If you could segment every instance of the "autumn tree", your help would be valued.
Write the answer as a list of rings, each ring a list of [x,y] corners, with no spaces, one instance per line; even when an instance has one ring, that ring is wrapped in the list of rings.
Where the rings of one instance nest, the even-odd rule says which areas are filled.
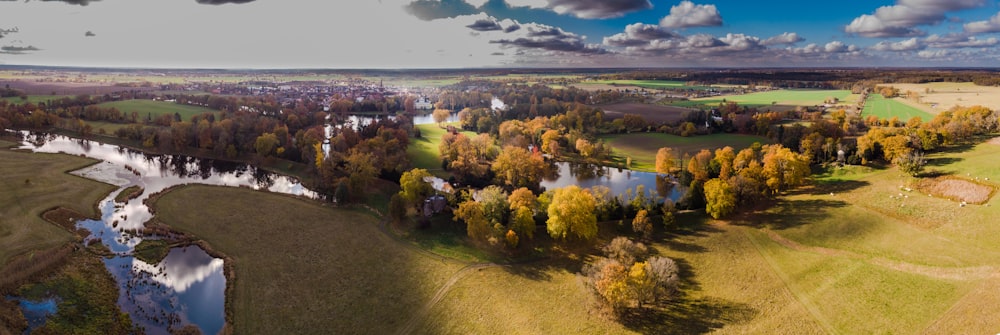
[[[643,209],[638,211],[635,217],[632,222],[633,231],[637,233],[641,233],[644,239],[650,239],[652,235],[653,231],[653,226],[651,221],[648,216],[648,211],[645,209]]]
[[[490,185],[476,193],[476,201],[481,205],[484,216],[490,225],[501,225],[506,223],[506,219],[510,210],[510,206],[507,200],[509,195],[501,188],[495,185]]]
[[[443,123],[447,121],[450,115],[450,111],[446,109],[435,109],[432,113],[432,117],[435,122],[436,123],[437,123],[439,127],[443,127]]]
[[[714,178],[705,183],[704,188],[706,204],[706,212],[711,216],[716,219],[729,215],[736,209],[736,195],[731,185],[725,180]]]
[[[705,181],[709,179],[709,165],[712,159],[712,152],[706,149],[703,149],[688,161],[687,171],[692,174],[694,180],[701,181]]]
[[[661,147],[657,152],[655,162],[655,169],[658,174],[666,175],[670,175],[676,164],[676,157],[674,154],[672,149],[667,147]]]
[[[597,229],[595,211],[596,202],[590,192],[575,185],[570,186],[555,190],[548,210],[547,231],[554,239],[567,240],[570,236],[587,242],[597,236]]]
[[[402,221],[406,216],[407,207],[406,202],[402,196],[398,193],[392,196],[389,203],[388,210],[391,218],[397,223]]]
[[[470,238],[481,241],[486,240],[492,235],[491,228],[483,212],[481,204],[473,200],[469,200],[460,204],[458,208],[454,212],[454,220],[461,220],[467,224],[467,233]]]
[[[719,179],[727,180],[734,174],[734,162],[736,155],[733,148],[727,145],[726,147],[716,150],[713,160],[719,167]]]
[[[537,189],[540,181],[540,177],[545,168],[545,163],[539,156],[533,155],[523,148],[508,146],[501,152],[492,165],[492,169],[496,176],[496,178],[504,184],[513,187],[527,187],[531,189]]]
[[[770,145],[765,147],[764,152],[763,173],[766,180],[766,184],[772,194],[776,194],[789,188],[800,185],[810,173],[810,169],[806,158],[780,145]]]
[[[559,131],[550,129],[544,132],[541,137],[542,143],[542,151],[550,155],[555,156],[559,156],[561,147],[560,146],[559,141],[562,136]]]
[[[901,171],[912,176],[917,176],[922,172],[926,162],[923,153],[915,151],[897,157],[893,162]]]
[[[262,157],[268,157],[272,155],[277,147],[279,142],[277,136],[272,133],[265,133],[257,137],[254,146],[256,153]]]

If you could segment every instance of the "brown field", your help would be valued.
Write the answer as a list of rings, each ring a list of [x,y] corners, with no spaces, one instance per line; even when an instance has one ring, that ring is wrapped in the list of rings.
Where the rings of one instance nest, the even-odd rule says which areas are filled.
[[[936,114],[956,106],[968,106],[981,105],[994,110],[1000,110],[1000,87],[980,86],[970,83],[928,83],[924,84],[890,84],[900,90],[901,95],[908,91],[913,91],[919,93],[920,97],[919,103],[914,102],[909,104],[922,109],[932,114]]]
[[[979,184],[965,180],[948,178],[923,179],[920,184],[920,188],[937,196],[974,204],[981,204],[987,202],[993,193],[994,187]]]
[[[143,87],[127,87],[115,86],[111,83],[95,83],[91,82],[87,83],[63,82],[41,82],[22,80],[0,80],[0,86],[9,85],[11,88],[23,90],[27,95],[46,95],[53,94],[57,95],[104,94],[127,90],[153,90],[153,88]]]
[[[646,121],[658,123],[669,122],[673,122],[681,120],[684,112],[695,110],[689,108],[637,103],[617,103],[615,104],[601,105],[593,106],[604,110],[606,118],[611,120],[623,117],[626,114],[636,114],[642,116]]]

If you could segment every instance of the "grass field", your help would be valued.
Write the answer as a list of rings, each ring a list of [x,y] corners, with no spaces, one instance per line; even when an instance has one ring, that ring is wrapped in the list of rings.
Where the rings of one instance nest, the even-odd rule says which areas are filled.
[[[199,115],[206,112],[213,113],[218,113],[218,111],[204,107],[179,104],[170,102],[147,100],[128,100],[108,102],[96,105],[105,108],[109,108],[113,107],[125,114],[129,114],[133,111],[137,113],[140,119],[144,119],[148,116],[155,120],[159,115],[179,113],[183,121],[189,121],[192,116]]]
[[[376,219],[361,212],[337,209],[289,197],[243,189],[202,186],[189,186],[169,192],[154,203],[159,220],[179,230],[190,233],[208,242],[213,249],[228,256],[235,270],[232,292],[227,301],[234,317],[235,333],[294,333],[298,334],[361,333],[389,334],[394,332],[459,268],[462,264],[417,251],[393,240],[378,230]]]
[[[600,89],[637,87],[654,90],[710,90],[711,86],[695,85],[687,85],[686,82],[680,81],[656,80],[598,80],[594,81],[588,81],[572,84],[583,89],[588,89],[592,87],[600,87]]]
[[[657,133],[633,133],[618,135],[610,135],[602,137],[613,149],[614,153],[619,156],[632,158],[632,169],[651,172],[655,170],[655,159],[657,151],[662,147],[672,148],[676,157],[681,158],[686,153],[692,156],[702,149],[713,150],[727,146],[731,146],[737,151],[750,146],[753,142],[770,143],[768,139],[756,136],[733,134],[715,134],[702,136],[684,137],[669,134]]]
[[[873,114],[881,119],[889,119],[897,116],[899,120],[905,122],[913,117],[919,117],[925,122],[929,121],[934,118],[931,114],[897,100],[900,98],[890,99],[886,99],[880,94],[870,94],[867,99],[862,113],[862,117],[866,117]]]
[[[407,150],[407,154],[413,167],[418,168],[426,169],[434,175],[439,177],[446,178],[450,176],[450,173],[442,169],[442,162],[440,158],[439,146],[446,130],[440,127],[436,124],[423,124],[415,126],[421,131],[421,138],[412,138]],[[475,136],[477,133],[466,131],[460,131],[467,136]],[[460,125],[456,122],[450,124],[457,127]]]
[[[69,155],[28,153],[7,150],[13,143],[0,140],[0,268],[13,256],[35,250],[52,248],[72,240],[72,235],[61,228],[42,219],[40,214],[54,207],[64,207],[89,216],[98,216],[95,204],[115,189],[112,185],[104,184],[65,173],[95,163],[94,160]]]
[[[42,102],[47,102],[47,101],[60,99],[66,97],[74,97],[69,95],[28,95],[26,100],[19,97],[5,97],[0,99],[5,100],[13,104],[23,104],[29,102],[36,105]]]
[[[850,90],[818,90],[796,89],[788,89],[784,90],[779,90],[753,93],[741,95],[719,96],[715,97],[699,98],[686,101],[679,101],[672,104],[683,107],[716,106],[724,102],[736,102],[742,105],[759,107],[760,106],[780,105],[799,106],[811,106],[823,104],[826,99],[832,97],[838,98],[843,103],[852,103],[857,96],[851,94]]]

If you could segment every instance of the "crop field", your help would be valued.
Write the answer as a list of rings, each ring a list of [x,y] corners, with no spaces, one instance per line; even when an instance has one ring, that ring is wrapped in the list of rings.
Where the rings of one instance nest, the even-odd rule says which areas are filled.
[[[919,117],[925,122],[930,121],[934,116],[922,110],[896,100],[900,98],[890,99],[886,99],[880,94],[870,94],[866,102],[862,113],[862,117],[866,117],[873,114],[881,119],[889,119],[897,116],[899,120],[905,122],[913,117]]]
[[[613,119],[621,118],[626,114],[636,114],[642,116],[646,121],[658,123],[671,122],[682,120],[685,112],[691,111],[692,109],[680,107],[651,104],[635,103],[618,103],[614,104],[593,106],[602,109],[605,113],[606,118]]]
[[[72,235],[62,229],[42,219],[40,214],[54,207],[64,207],[88,216],[97,216],[96,203],[115,189],[113,186],[65,173],[95,163],[94,160],[62,154],[38,154],[7,150],[13,143],[0,140],[0,247],[0,269],[13,256],[27,252],[55,247],[72,240]]]
[[[750,146],[755,142],[766,144],[770,142],[767,138],[749,135],[731,134],[716,134],[700,136],[684,137],[669,134],[657,133],[633,133],[618,135],[610,135],[602,137],[613,149],[616,155],[632,157],[632,169],[651,172],[655,170],[655,159],[657,151],[662,147],[672,148],[676,157],[681,159],[684,154],[694,155],[702,149],[713,150],[727,146],[731,146],[737,151]]]
[[[852,103],[857,99],[857,95],[852,95],[849,90],[818,90],[796,89],[787,89],[785,90],[779,90],[753,93],[741,95],[736,95],[709,97],[676,102],[675,105],[685,107],[708,106],[717,106],[722,103],[727,102],[736,102],[742,105],[753,106],[757,107],[764,106],[778,105],[791,106],[809,106],[822,105],[826,99],[833,97],[839,99],[841,103]]]
[[[218,113],[218,111],[204,107],[180,104],[170,102],[150,100],[124,100],[98,104],[97,106],[105,108],[115,107],[124,114],[129,114],[134,111],[138,114],[139,118],[143,119],[148,116],[155,120],[159,115],[179,113],[182,120],[189,121],[192,116],[199,115],[206,112],[211,113]]]
[[[981,105],[994,110],[1000,110],[1000,87],[980,86],[970,82],[961,83],[940,82],[936,83],[914,84],[903,84],[899,83],[887,85],[897,88],[903,94],[908,91],[916,92],[920,96],[919,103],[914,103],[927,112],[933,114],[948,110],[956,106],[970,106]]]
[[[711,89],[711,86],[695,85],[689,85],[685,82],[681,81],[655,80],[598,80],[594,81],[587,81],[571,85],[576,86],[582,89],[593,90],[601,90],[627,88],[642,88],[650,90],[700,90],[702,91]]]

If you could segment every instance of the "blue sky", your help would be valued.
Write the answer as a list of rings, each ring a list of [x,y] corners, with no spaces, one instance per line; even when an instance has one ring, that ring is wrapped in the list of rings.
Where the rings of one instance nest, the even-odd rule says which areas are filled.
[[[501,67],[773,67],[901,66],[993,67],[1000,63],[1000,4],[995,0],[782,1],[537,0],[337,0],[0,0],[0,64],[132,67],[275,68],[422,68]]]

